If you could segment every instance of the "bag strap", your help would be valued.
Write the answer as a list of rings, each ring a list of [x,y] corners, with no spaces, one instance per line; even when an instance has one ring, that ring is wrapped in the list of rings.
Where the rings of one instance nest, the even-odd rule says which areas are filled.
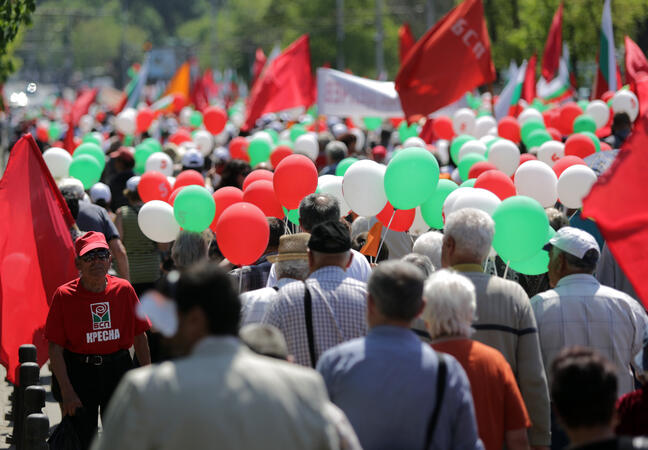
[[[446,386],[447,366],[445,359],[441,353],[437,352],[438,362],[437,376],[436,393],[436,403],[428,422],[426,433],[426,439],[424,448],[425,450],[429,449],[432,443],[436,426],[443,401],[444,394]]]
[[[312,317],[312,298],[311,293],[308,287],[306,282],[304,282],[305,293],[304,298],[304,305],[305,319],[308,343],[309,355],[310,355],[311,365],[314,369],[316,367],[317,359],[315,348],[313,328]]]

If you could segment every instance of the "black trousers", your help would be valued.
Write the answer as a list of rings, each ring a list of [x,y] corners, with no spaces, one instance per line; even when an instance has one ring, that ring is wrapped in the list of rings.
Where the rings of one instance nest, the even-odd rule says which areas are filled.
[[[76,410],[75,415],[71,417],[71,421],[74,426],[83,449],[88,449],[97,431],[99,411],[103,418],[110,399],[123,375],[134,366],[128,350],[123,352],[123,356],[100,365],[82,362],[68,351],[64,351],[64,358],[66,363],[68,375],[73,388],[82,403],[83,407]],[[62,398],[57,380],[53,375],[52,380],[52,392],[56,400],[61,402]]]

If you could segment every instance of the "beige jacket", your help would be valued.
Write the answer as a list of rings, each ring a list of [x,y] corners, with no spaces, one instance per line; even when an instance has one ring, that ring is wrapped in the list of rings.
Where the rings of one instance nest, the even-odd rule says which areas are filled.
[[[452,267],[471,280],[475,286],[477,298],[476,321],[473,326],[476,330],[472,338],[501,352],[513,370],[532,423],[529,433],[529,441],[532,446],[547,446],[551,444],[550,411],[550,402],[547,382],[541,352],[536,322],[529,299],[522,287],[514,282],[482,273],[480,265],[463,264]]]
[[[125,376],[111,400],[103,426],[103,432],[93,445],[93,450],[114,449],[126,450],[167,449],[323,449],[340,448],[334,422],[324,414],[328,400],[323,381],[317,372],[288,363],[256,355],[249,350],[234,337],[208,337],[199,342],[191,355],[186,358],[133,370]]]

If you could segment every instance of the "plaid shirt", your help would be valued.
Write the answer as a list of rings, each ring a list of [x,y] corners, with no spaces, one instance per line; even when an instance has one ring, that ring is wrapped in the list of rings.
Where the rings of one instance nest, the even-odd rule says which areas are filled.
[[[312,297],[313,332],[317,357],[331,347],[348,340],[366,335],[368,330],[366,318],[366,284],[348,277],[342,268],[334,266],[327,266],[314,271],[306,281]],[[311,366],[305,321],[304,304],[305,291],[303,282],[293,282],[279,289],[279,297],[268,310],[263,322],[273,325],[281,330],[287,342],[289,352],[295,357],[297,363],[306,366]]]
[[[240,283],[241,288],[240,293],[251,291],[265,287],[269,276],[270,270],[273,265],[267,260],[265,255],[252,265],[240,267],[229,272],[234,278],[237,286]],[[243,278],[240,281],[239,278]]]

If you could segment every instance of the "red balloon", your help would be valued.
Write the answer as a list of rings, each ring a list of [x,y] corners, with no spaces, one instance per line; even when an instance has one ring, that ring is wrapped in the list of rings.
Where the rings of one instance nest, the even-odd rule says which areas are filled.
[[[250,161],[249,156],[247,153],[247,149],[250,143],[243,137],[236,137],[229,143],[229,150],[231,159],[237,159],[242,160],[248,162]]]
[[[600,146],[600,150],[603,151],[612,150],[612,147],[607,143],[603,141],[601,141]]]
[[[556,174],[558,178],[559,178],[563,171],[567,168],[574,165],[587,165],[583,159],[577,156],[569,155],[570,156],[565,156],[556,161],[552,168]]]
[[[573,129],[573,123],[575,119],[584,113],[578,104],[574,102],[569,102],[562,106],[558,122],[557,127],[563,135],[568,135],[572,133]]]
[[[590,137],[586,135],[577,133],[572,135],[566,140],[565,145],[565,155],[572,155],[584,158],[596,152],[596,148],[594,143]]]
[[[169,141],[175,144],[176,145],[180,145],[185,142],[190,141],[192,141],[192,137],[190,133],[184,129],[180,129],[177,131],[169,137]]]
[[[273,176],[273,172],[265,169],[257,169],[250,172],[245,178],[242,187],[244,192],[248,186],[252,183],[259,180],[266,180],[272,182]]]
[[[279,202],[289,210],[296,209],[303,198],[316,191],[318,179],[317,169],[311,160],[306,156],[299,154],[293,154],[283,159],[277,166],[275,170],[273,180],[274,190]]]
[[[172,105],[174,113],[178,114],[182,109],[183,108],[188,105],[188,100],[185,95],[180,93],[173,94],[173,96]]]
[[[36,129],[36,137],[39,141],[44,142],[48,142],[49,140],[49,133],[47,128],[38,126]]]
[[[518,144],[521,140],[520,130],[520,126],[518,122],[515,118],[510,116],[506,116],[499,121],[498,128],[498,135],[503,138],[510,140]]]
[[[230,206],[236,203],[243,202],[243,193],[239,188],[228,186],[219,189],[214,192],[213,195],[216,207],[215,215],[212,223],[210,227],[215,233],[218,220],[224,211]]]
[[[289,147],[284,145],[279,146],[275,147],[270,156],[270,161],[273,167],[277,167],[278,165],[284,158],[293,154],[293,150]]]
[[[142,133],[148,130],[152,123],[155,117],[155,113],[148,108],[144,108],[138,112],[136,119],[136,133]]]
[[[512,196],[516,195],[516,189],[514,184],[510,177],[498,170],[489,170],[479,175],[475,181],[474,188],[480,188],[488,190],[496,195],[502,200]]]
[[[275,217],[282,220],[285,216],[283,209],[276,196],[273,187],[273,183],[268,180],[258,180],[251,183],[243,193],[243,200],[259,207],[267,217]]]
[[[601,97],[601,100],[607,103],[615,94],[616,93],[611,91],[607,91],[603,93]]]
[[[176,189],[180,187],[191,185],[198,185],[204,187],[205,183],[203,176],[196,170],[189,169],[183,171],[179,173],[174,184],[174,188]]]
[[[497,167],[493,164],[489,162],[485,161],[481,161],[474,164],[470,169],[468,179],[477,178],[483,173],[490,170],[497,170]]]
[[[399,124],[404,121],[404,118],[390,118],[389,120],[394,128],[398,128]]]
[[[414,221],[416,209],[402,210],[396,210],[396,214],[394,216],[394,209],[388,201],[383,209],[376,217],[383,225],[393,231],[402,232],[408,231]]]
[[[557,107],[543,111],[542,113],[544,121],[547,127],[556,129],[559,125],[560,119],[560,111]]]
[[[211,106],[206,108],[203,114],[203,122],[206,128],[209,132],[213,134],[217,134],[221,133],[224,129],[227,122],[227,113],[222,109],[215,106]]]
[[[526,162],[529,161],[533,160],[537,160],[537,157],[532,154],[526,153],[522,153],[520,156],[520,161],[519,165],[521,165]]]
[[[445,116],[441,116],[434,119],[433,125],[433,130],[435,134],[439,139],[450,140],[454,137],[454,131],[452,121],[449,117]]]
[[[223,255],[231,262],[237,265],[250,265],[259,259],[266,249],[269,239],[269,225],[263,212],[255,205],[246,202],[242,202],[230,206],[221,215],[216,225],[216,237],[219,248]]]
[[[173,190],[171,194],[166,201],[172,206],[174,205],[174,203],[175,199],[178,194],[185,186],[182,186],[174,189]]]
[[[166,201],[171,193],[171,186],[165,175],[159,172],[147,172],[142,175],[137,188],[140,198],[145,202],[153,200],[159,200]]]

